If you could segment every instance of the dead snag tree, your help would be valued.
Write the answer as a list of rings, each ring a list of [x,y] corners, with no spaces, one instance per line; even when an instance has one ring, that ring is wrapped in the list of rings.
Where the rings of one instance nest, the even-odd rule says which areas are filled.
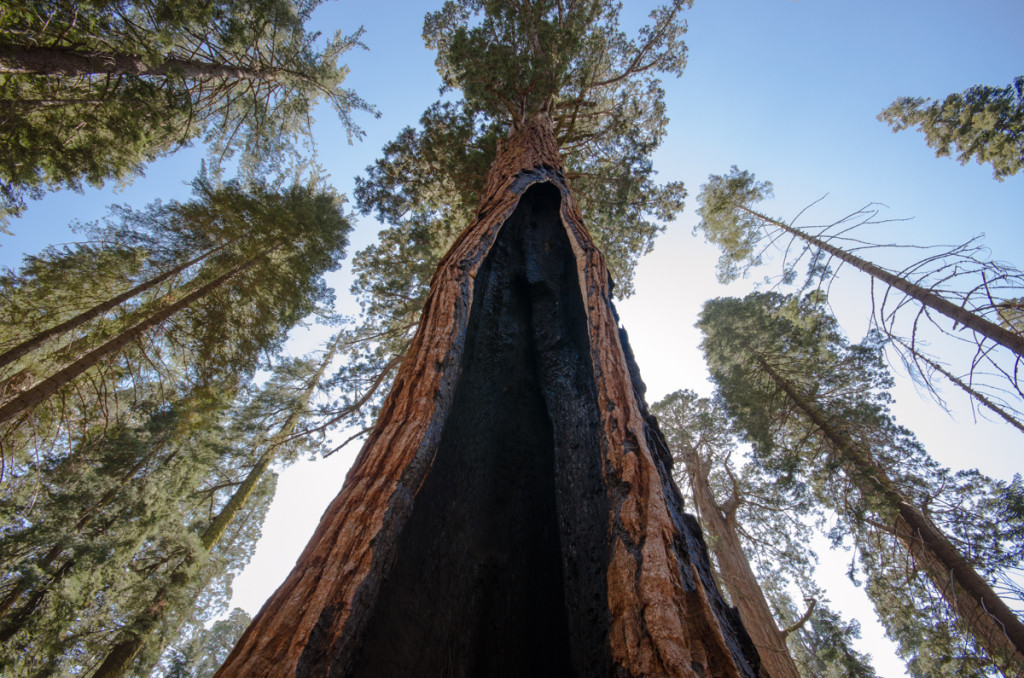
[[[455,242],[436,271],[418,329],[374,429],[292,573],[259,612],[217,676],[409,676],[413,675],[756,676],[760,663],[735,611],[724,603],[714,583],[699,528],[670,479],[670,455],[643,398],[644,387],[611,303],[611,283],[601,254],[592,243],[564,176],[549,117],[542,112],[516,125],[491,165],[476,218]]]

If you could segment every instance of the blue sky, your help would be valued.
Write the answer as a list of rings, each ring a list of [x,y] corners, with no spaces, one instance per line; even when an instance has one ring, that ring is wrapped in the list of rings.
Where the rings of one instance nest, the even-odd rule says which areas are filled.
[[[829,222],[872,201],[886,204],[890,217],[913,218],[877,227],[867,237],[906,244],[953,243],[981,234],[998,258],[1024,265],[1024,175],[996,183],[988,167],[936,158],[917,132],[892,133],[874,116],[898,95],[941,97],[976,84],[1005,85],[1024,71],[1024,3],[1019,0],[933,1],[827,0],[698,0],[688,15],[690,62],[682,78],[665,81],[671,128],[655,164],[664,180],[685,180],[690,194],[686,213],[668,228],[638,269],[636,295],[619,306],[653,401],[680,387],[709,393],[693,327],[700,304],[708,297],[749,292],[750,280],[725,289],[714,282],[715,251],[692,235],[696,194],[709,173],[722,173],[735,164],[775,183],[775,197],[764,209],[787,220],[813,201],[828,195],[800,223]],[[423,13],[440,3],[379,0],[373,3],[331,2],[317,11],[316,26],[325,33],[365,26],[368,50],[351,54],[349,85],[381,111],[381,118],[357,117],[367,133],[364,142],[349,146],[342,130],[324,109],[317,133],[322,160],[340,191],[351,194],[352,179],[403,126],[413,124],[438,94],[432,54],[423,47],[420,35]],[[355,450],[312,465],[301,464],[286,473],[254,564],[235,586],[238,602],[253,612],[289,570],[328,501],[339,488]],[[112,201],[140,206],[156,198],[185,198],[203,153],[188,149],[153,164],[144,176],[119,193],[109,189],[49,195],[11,225],[15,237],[0,236],[0,264],[14,266],[22,255],[49,243],[74,239],[65,226],[72,219],[98,219]],[[954,419],[923,399],[903,377],[896,390],[898,418],[917,432],[933,456],[954,467],[975,466],[1003,478],[1022,468],[1019,436],[999,425],[974,422],[964,403],[953,396]],[[843,270],[835,291],[835,310],[850,336],[858,339],[867,328],[869,285],[857,272]],[[873,653],[881,676],[902,674],[856,590],[839,582],[832,596],[836,607],[860,616],[865,628],[864,649]],[[351,252],[372,241],[379,225],[360,218]],[[623,24],[637,26],[653,3],[628,1]],[[824,553],[822,570],[842,570],[848,555]],[[343,307],[348,309],[346,264],[334,281]],[[307,341],[296,341],[295,351],[306,350]]]

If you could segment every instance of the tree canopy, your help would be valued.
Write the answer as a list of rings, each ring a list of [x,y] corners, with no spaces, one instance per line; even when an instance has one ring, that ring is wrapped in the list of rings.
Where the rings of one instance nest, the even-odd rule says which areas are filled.
[[[312,111],[317,102],[328,101],[352,135],[360,134],[351,117],[353,111],[369,108],[355,93],[341,86],[348,71],[338,60],[359,43],[360,31],[347,35],[340,32],[326,40],[304,27],[321,0],[221,0],[201,3],[158,0],[75,1],[54,4],[35,0],[5,5],[0,17],[0,190],[0,208],[10,215],[21,212],[26,197],[38,197],[44,189],[63,187],[78,189],[85,183],[100,186],[107,180],[128,181],[151,161],[197,139],[209,145],[214,166],[237,153],[243,173],[252,176],[290,164],[301,164],[303,145],[312,148]]]
[[[966,600],[954,601],[946,578],[953,570],[939,569],[926,557],[930,546],[922,548],[900,532],[900,525],[919,511],[922,534],[934,531],[937,543],[947,538],[964,557],[956,576],[973,569],[1003,592],[1004,575],[1019,570],[1024,553],[1020,548],[1024,517],[1019,514],[1020,477],[1008,483],[991,479],[975,471],[951,472],[930,458],[911,432],[897,425],[889,412],[891,377],[884,365],[877,336],[852,346],[841,334],[834,319],[824,310],[821,295],[798,298],[772,293],[755,293],[741,299],[718,299],[707,302],[698,323],[705,335],[702,345],[722,402],[753,449],[755,463],[776,480],[775,491],[791,496],[794,506],[807,499],[838,516],[830,532],[835,543],[853,546],[857,568],[867,578],[867,591],[891,638],[896,641],[912,675],[984,675],[990,662],[1011,674],[1022,655],[1004,654],[1004,637],[977,625],[984,617],[967,611]],[[999,602],[993,593],[987,604],[993,611]],[[1015,615],[1006,608],[1010,623]]]
[[[949,95],[940,101],[917,97],[900,97],[878,115],[879,120],[888,124],[894,133],[914,128],[924,133],[926,145],[934,149],[937,157],[947,157],[956,154],[956,159],[964,166],[973,158],[979,164],[992,165],[994,178],[1001,181],[1020,172],[1024,165],[1024,76],[1019,76],[1007,87],[979,85]]]
[[[824,516],[811,499],[776,490],[776,478],[753,461],[744,461],[737,442],[735,427],[722,402],[700,397],[691,390],[679,390],[651,406],[676,460],[675,479],[681,488],[688,488],[714,558],[721,584],[739,610],[745,626],[757,646],[764,667],[774,676],[841,676],[875,678],[869,659],[852,646],[859,635],[859,622],[846,620],[829,606],[826,593],[814,581],[817,559],[809,541]]]
[[[1011,264],[995,259],[975,238],[954,247],[932,247],[922,244],[876,245],[851,232],[862,226],[877,225],[878,206],[869,205],[826,225],[802,226],[766,215],[757,204],[771,196],[772,184],[734,166],[724,175],[710,175],[698,198],[700,221],[695,228],[721,249],[717,272],[720,282],[730,282],[763,263],[770,252],[781,253],[782,275],[778,278],[783,284],[796,282],[798,263],[807,262],[807,277],[802,287],[827,289],[840,267],[850,266],[871,277],[872,324],[887,337],[912,374],[917,375],[941,404],[936,374],[951,381],[980,404],[1024,432],[1020,402],[1024,392],[1018,376],[1024,353],[1024,336],[1013,322],[1015,304],[1024,289],[1024,273]],[[948,369],[944,358],[932,355],[927,347],[933,337],[943,335],[970,346],[974,354],[968,366]],[[921,258],[901,268],[881,266],[860,256],[865,249],[889,253],[898,248],[922,252]]]

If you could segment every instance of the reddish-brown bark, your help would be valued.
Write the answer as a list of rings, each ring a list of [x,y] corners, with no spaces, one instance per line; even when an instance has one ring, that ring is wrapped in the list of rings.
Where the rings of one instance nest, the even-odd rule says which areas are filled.
[[[681,453],[691,485],[693,498],[703,524],[711,539],[723,585],[727,590],[743,621],[745,627],[758,651],[764,673],[773,678],[799,678],[799,672],[786,644],[787,633],[779,627],[743,549],[736,517],[736,510],[742,500],[734,488],[733,496],[724,502],[718,502],[709,480],[710,466],[695,449],[676,450]]]
[[[589,382],[578,387],[592,394],[592,409],[569,414],[594,423],[585,433],[598,443],[581,449],[591,460],[599,491],[584,498],[606,508],[595,544],[589,533],[566,524],[586,513],[577,506],[558,505],[562,566],[565,570],[565,608],[573,644],[598,637],[603,660],[593,659],[590,675],[673,676],[757,676],[757,657],[733,610],[724,604],[712,580],[705,547],[695,521],[682,513],[682,501],[671,480],[667,448],[642,399],[643,386],[611,303],[611,284],[602,256],[593,243],[561,171],[561,159],[546,115],[529,120],[502,144],[487,177],[477,216],[449,250],[435,273],[419,327],[382,408],[378,422],[292,573],[263,607],[217,676],[365,675],[373,662],[349,654],[370,651],[374,612],[382,589],[399,586],[403,534],[418,503],[437,493],[443,443],[463,369],[471,312],[485,318],[473,290],[482,275],[481,291],[494,283],[488,258],[504,225],[510,222],[531,185],[552,185],[558,192],[557,226],[569,243],[565,254],[574,265],[573,296],[549,305],[560,310],[574,302],[580,309],[579,335],[587,350],[583,359]],[[604,609],[583,613],[572,568],[592,566],[594,546],[603,575],[588,584]],[[578,650],[572,649],[572,674],[584,675]],[[460,664],[445,675],[471,675],[473,671]],[[556,457],[555,468],[571,465],[579,458]],[[557,249],[560,234],[536,249]],[[561,424],[547,403],[557,439]],[[480,620],[464,619],[468,634]],[[500,394],[470,393],[485,400]],[[480,553],[482,568],[492,554]],[[450,493],[458,503],[460,487]]]

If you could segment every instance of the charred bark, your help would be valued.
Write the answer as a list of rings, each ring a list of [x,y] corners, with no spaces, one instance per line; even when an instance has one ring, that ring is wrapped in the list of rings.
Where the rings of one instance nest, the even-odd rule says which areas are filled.
[[[726,606],[713,583],[705,545],[671,478],[667,446],[643,401],[643,385],[611,304],[608,273],[586,230],[561,171],[549,119],[539,116],[518,129],[503,145],[489,173],[478,214],[438,267],[418,330],[371,435],[291,575],[264,606],[217,676],[410,676],[415,675],[758,676],[758,660],[734,610]]]

